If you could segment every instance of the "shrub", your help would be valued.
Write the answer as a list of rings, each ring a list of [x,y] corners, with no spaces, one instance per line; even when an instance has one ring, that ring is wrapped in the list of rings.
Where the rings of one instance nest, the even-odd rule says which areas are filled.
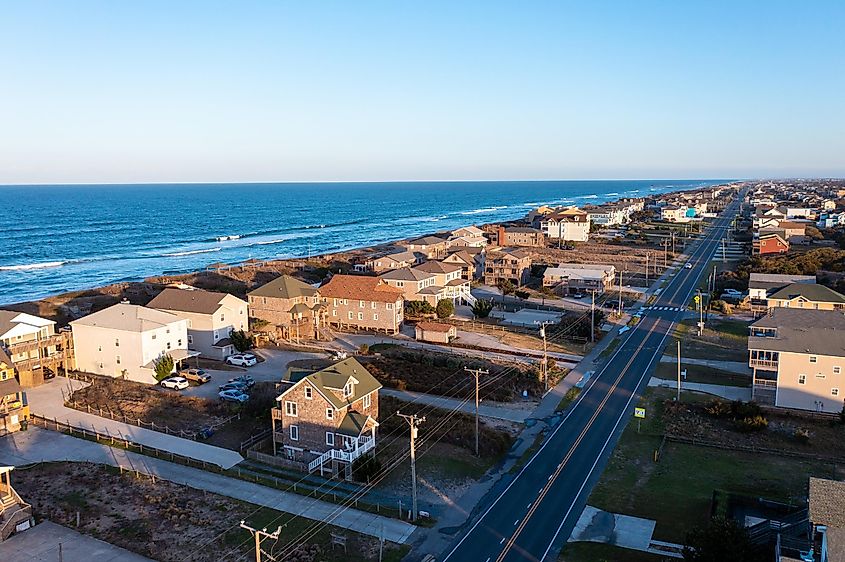
[[[730,406],[733,417],[740,419],[752,417],[762,417],[762,409],[756,402],[743,402],[738,400],[731,402]]]
[[[525,300],[529,298],[530,294],[528,291],[524,290],[516,290],[514,293],[516,297],[520,299]]]
[[[244,352],[254,347],[254,341],[253,337],[242,330],[232,331],[230,335],[230,340],[237,351]]]
[[[407,314],[414,316],[419,316],[429,314],[433,314],[435,311],[431,304],[426,301],[408,301],[405,305],[405,310]]]
[[[493,301],[488,299],[478,299],[472,307],[472,312],[476,318],[484,318],[488,317],[494,306]]]
[[[793,435],[796,440],[804,444],[809,443],[810,439],[810,433],[808,429],[804,428],[796,428]]]
[[[365,455],[353,461],[352,468],[353,478],[360,482],[367,482],[382,470],[382,462],[374,455]]]
[[[436,310],[437,317],[442,319],[447,318],[453,315],[455,310],[454,305],[452,301],[448,299],[443,299],[437,303]]]
[[[166,354],[155,360],[155,377],[157,381],[161,381],[164,379],[169,377],[173,371],[175,366],[175,362],[171,356]]]
[[[742,418],[734,421],[735,425],[738,430],[744,432],[756,432],[765,430],[768,425],[768,420],[764,417],[760,415]]]
[[[730,404],[718,399],[714,399],[705,407],[705,411],[707,414],[717,418],[721,418],[728,417],[732,412]]]

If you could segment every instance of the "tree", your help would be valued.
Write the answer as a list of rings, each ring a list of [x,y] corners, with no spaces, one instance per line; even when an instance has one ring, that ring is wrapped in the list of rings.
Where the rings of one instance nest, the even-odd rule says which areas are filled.
[[[436,311],[428,301],[407,301],[405,304],[405,310],[408,315],[413,316],[420,316],[428,314],[432,314]]]
[[[522,300],[525,300],[529,298],[530,294],[527,290],[521,290],[517,289],[514,293],[516,297]]]
[[[683,550],[683,559],[689,562],[763,562],[771,559],[771,553],[767,549],[752,543],[746,529],[733,520],[721,517],[711,519],[709,526],[696,528],[688,533],[686,539],[686,545]]]
[[[254,338],[243,330],[240,330],[231,332],[230,339],[236,350],[240,352],[244,352],[254,347]]]
[[[454,305],[452,301],[448,299],[443,299],[438,302],[436,307],[436,311],[437,317],[442,319],[447,318],[453,315],[455,310]]]
[[[497,287],[499,288],[503,295],[508,295],[513,293],[516,289],[514,283],[509,280],[504,279],[500,279],[497,283]]]
[[[170,376],[174,370],[175,364],[174,360],[168,353],[156,359],[154,365],[155,377],[158,382]]]
[[[476,318],[487,318],[492,310],[494,306],[493,300],[483,299],[477,299],[475,303],[472,307],[472,312]]]

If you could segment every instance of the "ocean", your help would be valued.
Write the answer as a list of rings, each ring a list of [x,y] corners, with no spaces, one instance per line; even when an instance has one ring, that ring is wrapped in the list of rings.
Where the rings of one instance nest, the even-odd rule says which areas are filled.
[[[213,262],[235,263],[251,258],[265,259],[299,257],[360,247],[461,226],[520,218],[531,208],[541,204],[578,205],[700,187],[727,180],[634,180],[624,181],[401,182],[391,183],[334,183],[3,186],[0,225],[5,241],[0,257],[0,305],[123,281],[140,280],[151,275],[182,273],[201,269]]]

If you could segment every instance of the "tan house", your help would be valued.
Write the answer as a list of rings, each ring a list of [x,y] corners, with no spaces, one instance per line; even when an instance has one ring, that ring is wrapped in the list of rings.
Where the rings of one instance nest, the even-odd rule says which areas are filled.
[[[467,226],[452,231],[449,240],[450,246],[459,247],[466,247],[483,248],[488,242],[483,230],[475,226]]]
[[[378,272],[388,271],[390,270],[413,266],[421,261],[422,255],[407,251],[403,251],[379,257],[371,258],[364,263],[364,270]]]
[[[845,310],[845,296],[825,286],[814,283],[792,283],[773,292],[767,297],[767,307],[825,310]]]
[[[382,274],[379,278],[389,285],[402,291],[404,300],[409,301],[425,300],[419,296],[425,288],[435,286],[436,282],[436,276],[432,273],[426,272],[415,268],[406,267],[394,270]]]
[[[479,264],[479,260],[463,248],[449,253],[442,261],[444,263],[457,265],[461,267],[461,278],[470,281],[478,277],[481,271]],[[478,253],[477,256],[483,256],[483,253]]]
[[[425,236],[399,244],[406,247],[407,251],[424,255],[426,259],[442,259],[446,254],[450,244],[448,240],[435,236]]]
[[[445,298],[449,298],[456,302],[467,302],[471,300],[470,293],[470,282],[463,278],[463,269],[460,265],[438,261],[427,261],[413,269],[435,276],[435,281],[434,285],[445,289]]]
[[[14,367],[11,359],[1,347],[0,350],[0,436],[20,430],[22,425],[29,417],[29,408],[25,394],[15,376]]]
[[[391,286],[383,280],[377,277],[336,274],[326,283],[319,288],[319,294],[327,311],[326,322],[341,329],[363,330],[395,334],[399,332],[403,319],[403,306],[404,298],[402,290]]]
[[[376,445],[376,433],[379,403],[378,392],[382,385],[354,358],[349,358],[317,371],[292,368],[287,371],[281,384],[281,392],[276,399],[277,405],[271,410],[274,453],[300,465],[303,470],[351,479],[351,466],[356,459],[373,451]]]
[[[318,289],[288,275],[283,275],[247,294],[249,318],[264,320],[277,328],[282,338],[291,341],[298,341],[302,339],[330,339],[327,334],[322,333],[327,321],[327,313],[319,294]]]
[[[452,339],[457,338],[457,328],[449,324],[435,322],[423,321],[415,324],[415,339],[419,341],[444,344],[450,343]]]
[[[45,369],[49,369],[55,374],[60,367],[65,370],[74,369],[71,337],[67,333],[56,333],[54,321],[24,313],[14,311],[0,310],[0,349],[4,350],[12,362],[20,383],[25,388],[43,383]]]
[[[558,210],[544,216],[540,219],[540,230],[544,233],[546,238],[550,240],[584,242],[589,239],[590,225],[589,214],[576,207],[572,207],[562,210]]]
[[[842,411],[845,388],[845,316],[841,311],[825,310],[805,310],[794,308],[771,308],[769,312],[751,325],[748,342],[749,366],[753,371],[753,399],[761,403],[782,407],[821,412],[836,413]]]
[[[122,378],[149,384],[156,384],[155,365],[162,356],[169,355],[177,365],[188,358],[195,357],[200,354],[188,348],[187,321],[171,313],[123,302],[71,322],[74,350],[77,369],[84,372]]]
[[[171,313],[187,321],[187,336],[188,348],[198,351],[202,356],[217,360],[223,360],[236,352],[229,337],[232,332],[248,330],[248,307],[246,302],[228,293],[212,292],[199,289],[167,288],[146,305],[150,308]]]
[[[527,250],[507,248],[498,248],[487,252],[485,258],[484,281],[485,285],[495,285],[501,281],[509,281],[518,286],[522,285],[527,280],[530,273],[531,261],[531,255]]]

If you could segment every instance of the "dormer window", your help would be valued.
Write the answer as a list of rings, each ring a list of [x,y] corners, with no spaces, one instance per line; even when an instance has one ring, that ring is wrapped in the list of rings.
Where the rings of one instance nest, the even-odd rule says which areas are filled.
[[[343,394],[344,398],[347,398],[352,396],[354,392],[354,385],[352,381],[348,381],[344,387],[343,390]]]

